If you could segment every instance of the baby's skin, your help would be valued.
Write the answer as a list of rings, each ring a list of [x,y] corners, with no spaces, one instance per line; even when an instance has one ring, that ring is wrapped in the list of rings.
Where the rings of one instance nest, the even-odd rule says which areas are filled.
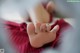
[[[41,30],[37,31],[39,32],[35,32],[35,27],[33,23],[29,23],[31,24],[28,24],[27,28],[27,32],[29,37],[30,43],[32,47],[37,48],[41,47],[45,44],[46,44],[55,40],[56,36],[56,32],[58,31],[59,27],[57,24],[52,30],[50,30],[51,28],[51,26],[48,26],[48,31],[46,26],[47,25],[43,24]],[[35,25],[40,29],[41,25],[42,24],[38,23]],[[46,30],[47,30],[47,31],[46,32]]]
[[[48,12],[49,12],[49,10],[48,7],[54,8],[50,6],[53,6],[52,3],[49,2],[49,4],[47,5],[47,10],[45,9],[42,4],[39,3],[38,5],[35,6],[35,8],[31,9],[28,12],[31,18],[32,21],[33,22],[28,24],[28,26],[27,26],[27,32],[29,37],[29,40],[32,47],[37,48],[41,47],[46,44],[49,43],[55,40],[56,37],[56,33],[59,30],[59,26],[57,25],[53,29],[51,29],[51,25],[49,25],[50,16]],[[50,10],[51,10],[51,9]],[[51,11],[50,11],[51,12]],[[51,30],[50,29],[51,29]]]

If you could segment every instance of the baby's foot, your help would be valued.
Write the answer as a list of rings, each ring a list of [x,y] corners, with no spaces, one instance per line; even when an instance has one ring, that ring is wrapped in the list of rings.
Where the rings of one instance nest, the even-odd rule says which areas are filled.
[[[31,22],[29,25],[28,23],[27,30],[27,31],[29,38],[30,43],[32,47],[37,48],[38,48],[44,45],[45,44],[46,44],[55,40],[56,36],[56,32],[57,32],[59,28],[58,24],[57,26],[55,26],[51,31],[49,27],[48,29],[46,26],[46,24],[42,25],[40,23],[40,25],[37,23],[39,30],[41,26],[41,30],[40,31],[36,33],[35,30],[35,28],[33,24]]]

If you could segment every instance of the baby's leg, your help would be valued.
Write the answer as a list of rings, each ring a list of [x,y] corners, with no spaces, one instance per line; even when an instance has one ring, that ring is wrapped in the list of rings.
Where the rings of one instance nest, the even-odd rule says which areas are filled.
[[[50,17],[49,14],[43,6],[44,5],[40,4],[36,5],[33,9],[31,9],[28,11],[32,21],[37,29],[36,23],[43,23],[41,24],[45,23],[49,23],[50,18],[48,17]],[[43,24],[43,29],[45,27]],[[36,30],[39,31],[39,30],[40,29]],[[48,28],[44,29],[45,30]]]
[[[39,4],[37,5],[33,8],[29,10],[29,14],[31,19],[33,22],[34,23],[38,23],[36,22],[41,23],[48,23],[49,21],[49,14],[43,6],[42,4]]]

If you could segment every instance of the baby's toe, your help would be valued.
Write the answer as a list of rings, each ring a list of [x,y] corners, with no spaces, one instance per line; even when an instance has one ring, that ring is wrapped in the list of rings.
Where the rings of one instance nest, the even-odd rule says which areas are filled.
[[[51,28],[51,25],[47,24],[46,23],[47,31],[48,32],[49,32]]]
[[[27,31],[28,35],[32,35],[35,34],[35,28],[33,23],[29,23],[27,26]]]
[[[42,24],[40,28],[41,33],[42,32],[46,32],[47,30],[46,24]]]
[[[36,23],[35,27],[35,31],[36,33],[40,32],[40,29],[41,23]]]

